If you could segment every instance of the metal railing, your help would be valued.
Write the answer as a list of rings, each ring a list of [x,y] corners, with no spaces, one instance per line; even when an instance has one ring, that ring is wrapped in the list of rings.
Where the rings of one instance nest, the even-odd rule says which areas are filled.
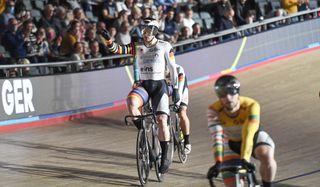
[[[198,48],[214,45],[218,44],[225,41],[222,37],[233,34],[237,36],[232,39],[237,39],[249,35],[246,31],[258,28],[261,30],[256,33],[250,33],[253,34],[257,34],[261,32],[269,30],[269,26],[273,24],[283,23],[275,27],[279,27],[303,21],[307,21],[304,18],[305,15],[312,15],[310,19],[317,19],[320,8],[316,8],[318,9],[309,10],[292,14],[286,16],[282,16],[271,18],[264,20],[245,25],[239,27],[210,34],[202,36],[198,38],[194,39],[188,39],[177,43],[173,45],[179,53],[186,52],[190,50],[184,50],[184,47],[195,43],[199,43]],[[13,68],[17,68],[19,77],[23,76],[23,68],[39,68],[43,67],[48,68],[48,72],[44,75],[54,74],[54,68],[65,67],[65,73],[73,73],[72,66],[80,62],[91,64],[90,65],[88,70],[94,70],[92,63],[99,61],[103,61],[109,64],[108,68],[114,68],[113,64],[113,60],[116,59],[130,58],[131,55],[112,55],[106,57],[90,59],[83,60],[77,61],[68,61],[54,62],[31,64],[24,64],[4,65],[0,65],[0,69],[4,70],[5,72]],[[206,41],[215,39],[215,43],[206,42]],[[120,65],[120,66],[129,65],[127,63]],[[11,75],[6,74],[6,78]],[[293,19],[297,17],[299,19]],[[272,29],[276,29],[273,26]],[[191,49],[196,50],[197,48]]]

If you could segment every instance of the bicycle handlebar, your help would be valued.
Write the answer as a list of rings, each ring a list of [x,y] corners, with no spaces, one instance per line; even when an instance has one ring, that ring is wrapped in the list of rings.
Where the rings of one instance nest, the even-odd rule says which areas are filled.
[[[128,119],[131,118],[144,119],[148,117],[152,116],[154,121],[156,122],[156,118],[155,114],[151,113],[143,115],[136,115],[138,116],[132,115],[126,115],[125,118],[125,122],[126,126],[129,126]]]
[[[233,165],[226,164],[223,166],[222,167],[219,172],[226,172],[226,171],[230,172],[234,174],[242,172],[241,171],[241,170],[245,170],[245,173],[250,174],[250,173],[254,175],[255,171],[255,167],[251,168],[249,168],[239,164]],[[216,186],[213,181],[213,179],[216,177],[213,177],[207,180],[209,180],[210,187],[216,187]]]

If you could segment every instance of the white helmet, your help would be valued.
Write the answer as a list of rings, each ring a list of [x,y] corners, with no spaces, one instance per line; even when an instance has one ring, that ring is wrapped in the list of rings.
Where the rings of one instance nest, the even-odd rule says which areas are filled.
[[[143,30],[148,30],[152,35],[156,35],[158,32],[159,28],[159,24],[157,20],[152,18],[147,18],[143,20],[144,24],[143,26],[144,26]]]

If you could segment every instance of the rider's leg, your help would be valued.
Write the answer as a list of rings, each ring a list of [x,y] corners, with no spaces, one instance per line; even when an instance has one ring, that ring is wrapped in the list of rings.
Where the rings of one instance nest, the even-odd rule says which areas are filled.
[[[141,115],[140,108],[146,103],[148,99],[148,95],[146,91],[143,87],[139,87],[132,90],[127,97],[127,106],[129,114],[134,116]],[[135,125],[137,128],[141,128],[142,124],[142,121],[138,119],[134,119],[133,121]]]
[[[159,126],[159,138],[162,151],[161,158],[161,162],[160,173],[165,173],[168,171],[169,167],[169,161],[167,157],[168,150],[170,138],[170,134],[168,125],[167,124],[167,115],[165,114],[159,114],[161,115],[157,115],[157,118]]]
[[[180,124],[184,137],[184,142],[186,150],[185,149],[187,155],[188,154],[191,152],[191,145],[189,140],[190,128],[190,123],[189,119],[187,115],[187,106],[185,105],[181,105],[180,107],[180,111],[179,115],[180,119]]]
[[[260,173],[263,183],[263,187],[269,187],[271,186],[276,174],[277,166],[276,162],[274,158],[274,148],[268,145],[258,145],[260,146],[256,147],[254,152],[255,156],[260,162]]]

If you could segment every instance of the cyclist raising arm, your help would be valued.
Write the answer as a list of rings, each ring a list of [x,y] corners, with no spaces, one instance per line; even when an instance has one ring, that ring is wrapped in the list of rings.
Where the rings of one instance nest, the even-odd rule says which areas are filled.
[[[277,167],[274,158],[274,150],[275,146],[273,141],[269,135],[264,131],[260,130],[260,106],[258,102],[248,97],[239,96],[240,87],[240,83],[234,76],[228,75],[222,75],[216,82],[214,88],[219,100],[209,106],[207,116],[209,129],[211,133],[213,144],[213,151],[215,159],[215,165],[210,168],[208,172],[208,178],[216,177],[224,161],[235,159],[241,159],[246,168],[252,166],[250,159],[251,155],[261,162],[260,171],[262,179],[263,187],[270,187],[275,176]],[[227,187],[233,187],[235,181],[234,176],[227,172],[221,173]]]
[[[125,54],[131,54],[134,58],[133,68],[134,68],[134,81],[133,89],[129,94],[127,98],[127,104],[130,115],[141,115],[139,108],[148,102],[149,98],[151,99],[153,108],[157,117],[159,124],[159,136],[160,144],[162,149],[161,164],[159,171],[163,174],[167,172],[169,168],[169,161],[167,158],[167,154],[170,137],[169,129],[167,125],[167,118],[169,114],[169,105],[168,88],[165,79],[165,74],[166,64],[167,64],[170,72],[174,87],[173,94],[173,102],[175,103],[179,101],[177,74],[175,60],[173,50],[170,43],[160,40],[155,37],[158,31],[159,26],[157,21],[151,18],[148,18],[144,20],[145,25],[142,31],[143,37],[143,44],[136,43],[132,43],[125,45],[118,45],[111,40],[108,32],[104,31],[101,35],[106,39],[106,45],[112,53]],[[137,128],[140,129],[142,125],[142,121],[138,119],[133,121]]]

